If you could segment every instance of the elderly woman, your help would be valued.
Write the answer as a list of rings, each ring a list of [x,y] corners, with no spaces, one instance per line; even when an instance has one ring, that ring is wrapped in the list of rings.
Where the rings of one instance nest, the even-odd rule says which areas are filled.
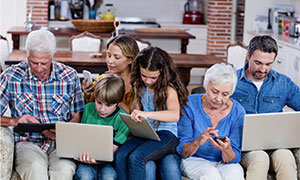
[[[221,64],[216,64],[207,70],[204,80],[204,87],[206,90],[206,94],[193,94],[188,97],[188,106],[184,106],[184,114],[178,122],[178,135],[180,142],[177,147],[177,151],[183,158],[181,168],[183,175],[189,178],[194,179],[220,180],[224,179],[237,180],[243,179],[244,174],[239,162],[241,158],[241,148],[243,119],[246,112],[241,105],[236,101],[228,97],[234,92],[237,81],[236,71],[229,65]],[[222,136],[226,138],[223,140],[213,138]]]

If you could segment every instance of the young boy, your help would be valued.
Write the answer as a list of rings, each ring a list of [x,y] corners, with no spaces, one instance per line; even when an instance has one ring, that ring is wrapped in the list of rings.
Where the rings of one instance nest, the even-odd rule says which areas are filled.
[[[121,78],[116,75],[112,74],[105,74],[97,83],[95,87],[95,102],[88,103],[85,107],[81,123],[103,125],[112,126],[114,130],[114,147],[113,149],[115,153],[120,145],[125,142],[130,131],[119,115],[120,112],[126,113],[117,105],[122,101],[124,95],[125,89],[124,82]],[[88,153],[84,152],[80,154],[80,158],[75,160],[81,161],[77,164],[77,169],[75,174],[74,179],[112,179],[116,179],[117,175],[113,166],[111,162],[100,162],[90,157]]]

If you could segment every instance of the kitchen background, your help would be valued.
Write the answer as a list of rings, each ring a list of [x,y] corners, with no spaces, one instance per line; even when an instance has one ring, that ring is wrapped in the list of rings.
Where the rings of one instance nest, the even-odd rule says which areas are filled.
[[[183,5],[187,0],[162,0],[164,1],[154,0],[150,1],[146,0],[125,0],[121,1],[113,0],[103,2],[103,4],[110,2],[114,3],[114,7],[117,15],[121,16],[154,17],[160,23],[166,23],[171,28],[190,29],[192,26],[192,31],[198,28],[205,30],[196,32],[196,38],[206,42],[199,53],[213,53],[221,57],[225,57],[226,48],[229,43],[234,41],[232,27],[232,8],[233,0],[204,0],[204,8],[207,12],[206,21],[206,26],[191,25],[186,27],[182,26]],[[5,32],[10,28],[14,26],[24,26],[24,22],[26,21],[26,14],[28,14],[32,6],[35,6],[32,20],[39,25],[48,26],[48,0],[4,0],[4,1],[0,1],[1,5],[0,19],[2,20],[1,25],[1,33],[9,39],[12,37]]]
[[[239,39],[243,40],[247,45],[249,41],[257,32],[253,32],[253,24],[258,15],[268,16],[268,9],[275,4],[280,4],[291,5],[295,7],[295,14],[300,15],[300,0],[210,0],[203,0],[203,6],[206,25],[182,25],[182,17],[184,10],[184,5],[187,0],[121,0],[104,0],[102,7],[107,3],[112,3],[114,13],[118,16],[153,17],[156,21],[162,25],[162,28],[176,28],[185,29],[197,38],[190,41],[188,48],[188,53],[204,54],[211,53],[224,58],[226,57],[226,48],[229,43]],[[40,26],[44,26],[60,24],[67,24],[71,22],[53,21],[55,22],[48,21],[48,0],[0,0],[0,33],[5,36],[10,40],[11,35],[6,33],[8,29],[14,26],[25,26],[26,16],[29,12],[32,6],[34,6],[33,21]],[[295,38],[288,38],[283,39],[282,36],[276,36],[280,49],[279,59],[283,57],[283,62],[274,65],[284,73],[288,73],[292,63],[296,73],[295,79],[300,83],[299,62],[300,46],[295,44]],[[287,57],[293,60],[294,62],[287,61]],[[285,46],[291,49],[285,50]],[[11,40],[10,42],[10,48],[12,48]],[[296,56],[289,56],[293,54]]]
[[[184,5],[186,2],[186,0],[104,0],[103,3],[102,7],[104,7],[104,4],[110,3],[113,4],[114,8],[114,12],[116,16],[135,17],[147,17],[145,18],[151,17],[155,18],[159,23],[165,22],[170,23],[182,23],[182,15],[184,11]],[[101,8],[102,12],[104,11]]]

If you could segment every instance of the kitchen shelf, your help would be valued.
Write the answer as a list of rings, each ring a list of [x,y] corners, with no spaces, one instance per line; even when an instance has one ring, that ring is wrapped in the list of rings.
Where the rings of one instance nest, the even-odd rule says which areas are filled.
[[[53,28],[57,27],[60,28],[67,28],[74,27],[71,21],[71,20],[67,21],[48,21],[48,27]]]

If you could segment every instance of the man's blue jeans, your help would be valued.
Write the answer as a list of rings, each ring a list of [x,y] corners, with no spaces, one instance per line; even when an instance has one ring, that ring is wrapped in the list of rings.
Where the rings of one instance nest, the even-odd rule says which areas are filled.
[[[156,161],[161,159],[165,156],[176,152],[176,147],[178,143],[178,138],[169,131],[163,130],[161,131],[157,131],[158,136],[160,137],[161,141],[156,141],[140,138],[135,137],[125,142],[118,150],[115,154],[115,160],[116,170],[118,175],[118,179],[122,180],[126,180],[128,178],[133,180],[146,179],[146,173],[145,168],[146,162],[153,160]]]
[[[115,180],[117,179],[117,175],[115,170],[111,164],[109,163],[102,164],[96,165],[86,164],[82,163],[78,163],[76,172],[74,176],[74,180],[90,180],[94,179],[109,180]]]
[[[166,155],[162,160],[158,161],[148,161],[145,166],[146,170],[146,179],[144,180],[154,180],[158,179],[167,180],[181,180],[181,171],[180,167],[181,161],[180,157],[176,154],[168,154],[170,155]],[[159,172],[156,171],[156,167],[159,167]],[[156,174],[159,177],[157,178],[156,179]]]

